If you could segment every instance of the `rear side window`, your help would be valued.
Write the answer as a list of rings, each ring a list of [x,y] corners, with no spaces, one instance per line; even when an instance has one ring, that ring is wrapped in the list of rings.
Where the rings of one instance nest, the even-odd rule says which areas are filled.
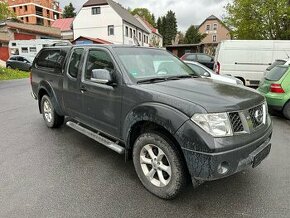
[[[78,74],[79,68],[81,64],[80,63],[82,55],[82,54],[84,50],[83,48],[78,48],[73,51],[73,52],[70,60],[68,72],[70,76],[73,76],[71,77],[76,78]]]
[[[17,57],[11,57],[10,60],[15,60],[13,61],[17,60]]]
[[[36,63],[38,67],[42,67],[54,69],[58,67],[61,67],[63,63],[65,57],[62,55],[60,50],[56,50],[50,49],[52,50],[43,50],[38,57]]]
[[[279,65],[283,65],[287,62],[283,60],[276,60],[273,64],[266,69],[268,71],[272,70],[275,66]]]
[[[196,56],[198,56],[198,61],[205,62],[211,62],[212,58],[212,57],[205,55],[201,54]]]
[[[277,65],[266,74],[265,78],[270,81],[276,81],[280,80],[287,71],[289,68],[290,67],[286,66]]]
[[[196,55],[194,54],[190,54],[186,56],[185,59],[188,60],[195,61],[196,59]]]

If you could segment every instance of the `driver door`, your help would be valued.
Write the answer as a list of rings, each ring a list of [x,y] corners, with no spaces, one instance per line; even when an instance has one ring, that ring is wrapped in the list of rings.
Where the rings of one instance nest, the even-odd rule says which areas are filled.
[[[86,59],[85,66],[82,77],[81,85],[82,99],[83,99],[82,112],[84,122],[93,127],[116,138],[120,137],[120,122],[122,98],[122,94],[121,77],[118,73],[119,72],[116,67],[116,65],[108,49],[102,48],[93,48],[88,51]],[[92,71],[97,69],[101,69],[108,70],[111,74],[115,81],[114,85],[101,84],[94,80],[92,76]]]

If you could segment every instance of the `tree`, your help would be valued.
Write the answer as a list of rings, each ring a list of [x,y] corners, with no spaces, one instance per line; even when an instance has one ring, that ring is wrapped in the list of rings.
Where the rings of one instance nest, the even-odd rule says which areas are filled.
[[[289,0],[233,0],[233,2],[228,4],[226,7],[227,14],[224,20],[225,24],[232,28],[232,36],[237,39],[253,39],[255,40],[270,39],[274,40],[279,39],[290,39],[290,22],[290,11]]]
[[[155,22],[155,18],[153,14],[146,8],[135,8],[134,10],[130,11],[132,15],[136,15],[136,14],[140,16],[142,18],[143,18],[153,26],[155,27],[156,26]]]
[[[0,20],[4,20],[8,18],[15,18],[15,14],[10,10],[8,4],[5,2],[1,1],[0,4]]]
[[[206,36],[205,34],[201,34],[198,29],[199,28],[197,28],[193,25],[191,26],[190,26],[186,32],[184,39],[184,43],[187,44],[195,44],[200,43],[202,39]]]
[[[70,3],[70,4],[64,7],[63,14],[63,18],[72,18],[76,16],[75,9],[72,3]]]
[[[179,41],[178,44],[184,44],[185,42],[185,37],[183,32],[179,31],[177,32],[179,33],[177,33],[179,37]]]
[[[165,17],[163,17],[162,21],[163,33],[163,37],[164,45],[168,45],[172,44],[172,40],[174,40],[176,36],[177,32],[177,22],[176,17],[174,12],[170,10],[171,11],[168,11]]]

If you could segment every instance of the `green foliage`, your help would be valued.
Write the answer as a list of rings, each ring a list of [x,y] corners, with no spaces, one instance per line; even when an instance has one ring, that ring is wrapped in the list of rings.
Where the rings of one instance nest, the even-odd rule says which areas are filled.
[[[197,29],[194,25],[190,26],[186,32],[184,39],[184,43],[187,44],[195,44],[200,43],[202,39],[206,36],[205,34],[201,34],[198,29],[198,27]]]
[[[173,40],[175,39],[177,32],[177,22],[176,17],[174,12],[170,10],[171,11],[168,11],[166,15],[158,18],[157,23],[157,27],[159,31],[159,32],[163,37],[163,41],[164,45],[171,45]]]
[[[10,10],[8,4],[5,2],[1,1],[0,4],[0,20],[4,20],[8,18],[15,17],[14,13]]]
[[[227,15],[224,20],[225,24],[233,29],[231,33],[235,39],[251,39],[255,40],[270,39],[274,40],[283,39],[290,39],[290,4],[289,0],[234,0],[226,6]]]
[[[63,18],[72,18],[76,16],[75,9],[72,3],[70,3],[70,4],[64,7],[63,14]]]
[[[29,73],[28,72],[24,72],[19,70],[9,69],[1,67],[0,68],[0,81],[3,80],[9,80],[18,79],[27,78],[29,77]]]
[[[136,14],[140,16],[140,17],[145,19],[148,22],[154,27],[156,26],[155,20],[155,16],[146,8],[136,8],[133,10],[128,10],[130,11],[132,15],[136,15]]]

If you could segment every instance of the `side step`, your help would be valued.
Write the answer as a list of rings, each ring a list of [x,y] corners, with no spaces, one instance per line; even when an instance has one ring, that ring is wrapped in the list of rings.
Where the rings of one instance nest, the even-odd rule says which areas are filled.
[[[74,122],[70,121],[69,120],[66,124],[66,125],[79,132],[91,138],[101,144],[120,154],[124,154],[125,153],[125,149],[121,146],[110,140],[102,136],[98,133],[96,133],[90,130],[85,128]]]

